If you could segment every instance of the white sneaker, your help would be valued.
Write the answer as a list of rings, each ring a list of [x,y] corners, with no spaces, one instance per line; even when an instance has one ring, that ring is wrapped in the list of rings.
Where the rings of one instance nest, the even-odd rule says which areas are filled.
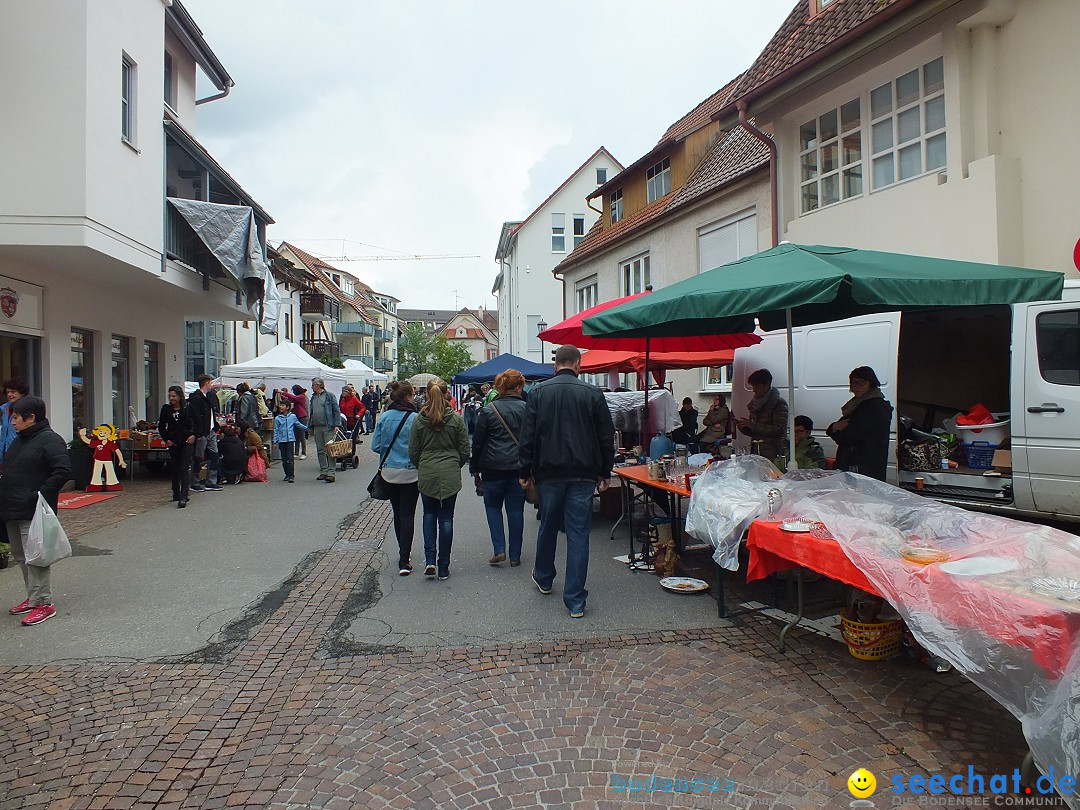
[[[306,455],[304,454],[300,454],[297,458],[300,460],[304,460],[306,459]]]

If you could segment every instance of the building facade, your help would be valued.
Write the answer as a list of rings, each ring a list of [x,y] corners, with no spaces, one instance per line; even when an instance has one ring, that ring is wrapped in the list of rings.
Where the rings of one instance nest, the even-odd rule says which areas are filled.
[[[179,0],[106,0],[90,3],[43,2],[6,4],[0,10],[0,75],[21,78],[2,84],[0,99],[10,124],[0,128],[0,153],[6,156],[5,182],[0,187],[0,376],[22,376],[48,403],[51,423],[65,436],[107,420],[125,428],[135,418],[156,417],[167,386],[186,377],[185,320],[229,321],[254,317],[218,262],[166,199],[173,197],[247,207],[254,213],[258,237],[265,245],[265,227],[273,221],[193,137],[196,105],[214,98],[196,99],[196,72],[201,69],[223,96],[234,83]]]
[[[587,198],[624,167],[602,146],[580,166],[538,207],[521,222],[504,222],[500,235],[495,257],[500,267],[492,291],[498,298],[499,346],[501,351],[539,362],[543,361],[541,343],[537,336],[539,323],[554,324],[562,320],[565,312],[561,284],[552,275],[553,268],[582,242],[599,215],[597,210],[587,205]]]
[[[448,342],[464,346],[475,363],[485,362],[498,356],[500,352],[498,333],[498,320],[491,314],[482,309],[474,311],[463,308],[452,316],[438,333],[445,336]]]

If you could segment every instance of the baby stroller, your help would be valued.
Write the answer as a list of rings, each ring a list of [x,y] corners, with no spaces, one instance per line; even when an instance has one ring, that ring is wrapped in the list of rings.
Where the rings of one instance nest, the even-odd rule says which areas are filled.
[[[343,415],[341,423],[336,430],[334,440],[326,444],[327,452],[341,471],[351,468],[356,469],[359,465],[357,450],[358,445],[362,443],[359,434],[362,423],[359,419],[353,428],[349,429]]]

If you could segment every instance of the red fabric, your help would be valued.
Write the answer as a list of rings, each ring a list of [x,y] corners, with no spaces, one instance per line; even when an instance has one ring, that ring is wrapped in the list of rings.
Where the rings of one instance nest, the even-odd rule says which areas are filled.
[[[253,453],[248,459],[245,480],[251,482],[267,482],[267,466],[265,461],[259,453]]]
[[[581,312],[541,332],[538,337],[543,341],[558,344],[571,344],[579,348],[642,352],[646,350],[646,337],[624,337],[606,338],[587,336],[583,333],[582,324],[584,319],[647,294],[646,292],[602,303]],[[648,348],[657,352],[703,352],[737,348],[758,344],[762,339],[751,333],[734,333],[726,335],[708,335],[673,337],[655,337],[648,340]]]
[[[731,364],[734,359],[734,349],[696,352],[673,352],[651,351],[651,346],[648,358],[650,373],[660,370],[700,368],[721,366]],[[645,351],[615,351],[603,349],[591,349],[582,355],[581,371],[585,373],[593,373],[609,371],[630,372],[643,372],[645,363]]]
[[[1054,677],[1060,677],[1067,669],[1070,654],[1080,633],[1080,611],[1069,610],[1021,593],[981,582],[975,577],[964,578],[962,582],[935,566],[882,560],[880,567],[901,565],[911,571],[911,578],[890,578],[891,584],[908,581],[907,587],[886,598],[914,610],[925,610],[928,604],[946,626],[973,628],[996,640],[1014,647],[1030,649],[1034,661]],[[785,533],[776,522],[756,521],[750,527],[747,543],[750,554],[747,582],[762,578],[773,572],[799,565],[871,593],[882,595],[850,560],[835,540],[817,538],[807,533]]]
[[[111,441],[103,442],[95,436],[90,439],[90,445],[93,451],[93,459],[96,461],[101,461],[105,462],[109,461],[113,458],[118,446],[117,443]]]
[[[959,425],[971,426],[972,425],[989,424],[996,421],[993,415],[983,404],[979,403],[972,407],[967,414],[961,414],[956,417],[956,423]]]
[[[354,395],[341,396],[339,405],[341,412],[346,418],[347,423],[350,428],[354,426],[359,419],[362,419],[367,410],[360,399]]]

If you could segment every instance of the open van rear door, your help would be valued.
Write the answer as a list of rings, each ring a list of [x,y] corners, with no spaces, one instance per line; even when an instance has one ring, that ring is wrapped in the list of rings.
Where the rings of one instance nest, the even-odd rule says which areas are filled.
[[[1080,304],[1074,301],[1029,305],[1023,308],[1026,313],[1026,329],[1022,408],[1017,408],[1024,421],[1023,442],[1026,446],[1026,462],[1035,506],[1039,512],[1080,515]]]

